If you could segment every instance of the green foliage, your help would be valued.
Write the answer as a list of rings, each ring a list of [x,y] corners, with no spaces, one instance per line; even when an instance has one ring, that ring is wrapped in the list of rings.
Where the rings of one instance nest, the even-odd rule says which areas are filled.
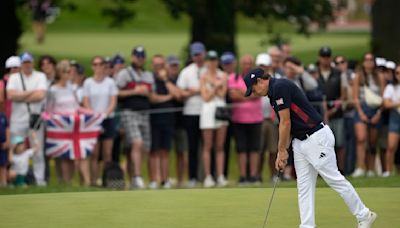
[[[135,15],[135,12],[131,9],[127,7],[127,5],[137,1],[135,0],[112,0],[113,4],[112,6],[106,7],[102,9],[102,14],[107,17],[111,17],[111,21],[110,26],[113,27],[120,27],[129,20],[133,19]]]

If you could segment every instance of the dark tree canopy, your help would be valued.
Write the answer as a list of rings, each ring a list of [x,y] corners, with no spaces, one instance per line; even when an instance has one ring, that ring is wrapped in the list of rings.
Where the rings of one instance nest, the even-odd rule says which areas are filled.
[[[400,24],[399,26],[400,19],[400,15],[399,11],[400,7],[400,0],[382,0],[380,1],[374,1],[372,8],[372,49],[373,53],[377,56],[381,56],[400,63]]]

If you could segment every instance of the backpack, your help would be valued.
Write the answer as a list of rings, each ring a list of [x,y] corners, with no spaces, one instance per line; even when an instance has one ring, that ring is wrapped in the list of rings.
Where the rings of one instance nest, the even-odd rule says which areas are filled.
[[[102,181],[103,183],[103,187],[108,188],[120,190],[123,190],[125,187],[124,177],[123,172],[118,163],[114,162],[109,162],[105,164]]]

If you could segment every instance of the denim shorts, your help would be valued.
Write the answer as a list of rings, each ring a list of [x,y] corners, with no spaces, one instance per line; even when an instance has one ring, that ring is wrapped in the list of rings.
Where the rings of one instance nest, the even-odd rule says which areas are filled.
[[[396,110],[391,110],[389,120],[389,132],[400,134],[400,113]]]
[[[366,116],[370,119],[371,118],[375,115],[379,108],[372,108],[368,106],[365,102],[362,102],[361,107]],[[368,127],[373,128],[380,128],[382,124],[382,120],[378,120],[380,121],[376,124],[372,124],[370,123],[369,122]],[[362,122],[362,121],[357,111],[355,111],[354,118],[354,122],[357,123]]]

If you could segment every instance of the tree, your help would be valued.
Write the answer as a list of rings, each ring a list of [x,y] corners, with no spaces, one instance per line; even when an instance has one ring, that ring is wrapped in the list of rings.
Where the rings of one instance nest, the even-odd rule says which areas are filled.
[[[373,53],[377,56],[381,56],[394,61],[400,62],[400,28],[399,24],[400,20],[400,13],[398,12],[400,8],[400,1],[396,0],[375,0],[372,6],[372,35],[371,33],[372,41],[372,49]]]

